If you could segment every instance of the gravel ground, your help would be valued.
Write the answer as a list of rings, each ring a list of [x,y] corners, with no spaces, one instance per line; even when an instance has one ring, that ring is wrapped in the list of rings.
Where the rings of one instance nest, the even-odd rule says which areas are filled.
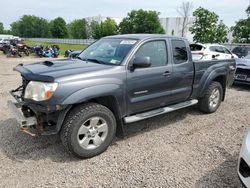
[[[19,131],[17,123],[7,110],[6,101],[11,98],[7,91],[16,87],[20,81],[20,76],[11,69],[19,63],[27,63],[39,61],[38,59],[30,58],[6,58],[2,56],[0,60],[0,172],[0,187],[186,187],[241,187],[238,179],[236,170],[238,154],[245,130],[248,125],[250,118],[249,114],[250,110],[250,88],[237,86],[228,90],[225,101],[216,113],[208,115],[203,114],[193,107],[132,124],[126,126],[127,135],[126,139],[116,139],[106,152],[96,157],[85,160],[80,160],[66,153],[57,136],[33,138]]]

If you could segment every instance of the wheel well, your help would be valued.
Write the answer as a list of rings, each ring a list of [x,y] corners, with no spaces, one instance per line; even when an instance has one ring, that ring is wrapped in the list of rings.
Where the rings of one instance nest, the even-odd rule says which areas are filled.
[[[119,106],[118,102],[114,96],[102,96],[104,97],[99,97],[88,100],[82,103],[79,103],[72,106],[71,110],[78,106],[79,105],[86,103],[91,103],[89,102],[96,103],[97,103],[107,107],[114,115],[116,119],[117,123],[116,136],[122,138],[124,138],[125,134],[126,134],[124,129],[123,122],[119,108]]]
[[[86,102],[92,102],[100,104],[107,107],[107,108],[111,110],[114,115],[115,115],[116,119],[120,119],[120,115],[118,105],[118,103],[115,97],[111,96],[103,96],[105,97],[100,97],[89,100]]]
[[[224,75],[216,77],[213,81],[219,82],[222,86],[223,90],[223,94],[222,99],[223,102],[225,98],[226,84],[226,76],[222,76]]]
[[[123,121],[120,113],[119,106],[118,102],[114,96],[103,96],[105,97],[100,97],[92,99],[86,102],[94,102],[102,105],[107,107],[107,108],[111,110],[115,117],[117,122],[116,136],[122,138],[124,138],[125,134],[126,134],[124,128]]]

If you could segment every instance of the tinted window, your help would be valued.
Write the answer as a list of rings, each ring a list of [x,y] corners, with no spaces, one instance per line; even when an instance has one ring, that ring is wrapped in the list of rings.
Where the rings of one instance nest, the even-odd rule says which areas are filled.
[[[217,52],[216,46],[213,46],[209,47],[209,50],[215,52]]]
[[[225,53],[223,47],[219,46],[211,46],[209,49],[214,52],[223,53]]]
[[[154,67],[159,66],[163,66],[167,64],[167,53],[166,45],[165,41],[151,41],[153,42],[148,42],[142,45],[138,51],[136,52],[135,57],[146,57],[144,56],[150,57],[151,66]]]
[[[172,40],[172,44],[173,58],[175,64],[179,64],[187,61],[188,59],[187,48],[185,42],[181,40]]]
[[[203,50],[204,47],[200,45],[196,44],[191,44],[190,47],[191,51],[199,51]]]

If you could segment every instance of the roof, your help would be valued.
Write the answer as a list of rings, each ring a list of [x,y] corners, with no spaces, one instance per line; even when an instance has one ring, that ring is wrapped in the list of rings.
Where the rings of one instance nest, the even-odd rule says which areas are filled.
[[[132,39],[141,40],[149,38],[183,38],[181,37],[170,36],[163,34],[125,34],[121,35],[118,35],[108,36],[104,38],[120,38],[124,39],[124,38],[128,39]]]

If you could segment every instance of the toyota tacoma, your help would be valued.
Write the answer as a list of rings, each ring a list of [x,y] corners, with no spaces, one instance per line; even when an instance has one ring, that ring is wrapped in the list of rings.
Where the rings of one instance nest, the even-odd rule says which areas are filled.
[[[91,45],[79,54],[78,59],[70,60],[44,61],[46,62],[25,65],[19,64],[13,70],[20,72],[22,79],[22,85],[10,92],[16,101],[8,101],[8,105],[20,125],[22,130],[32,135],[45,135],[60,134],[63,145],[73,154],[81,158],[87,158],[95,156],[105,151],[111,143],[115,135],[124,135],[124,124],[135,122],[190,106],[197,105],[203,113],[214,113],[224,100],[227,86],[232,84],[235,71],[235,59],[200,61],[193,61],[188,41],[183,38],[170,36],[149,34],[129,34],[104,37]]]

